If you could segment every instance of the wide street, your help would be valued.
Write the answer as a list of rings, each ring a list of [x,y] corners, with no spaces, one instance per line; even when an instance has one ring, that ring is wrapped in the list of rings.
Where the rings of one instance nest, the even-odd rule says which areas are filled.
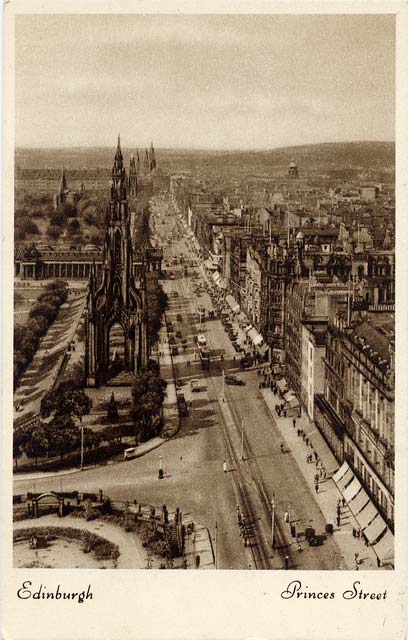
[[[213,307],[208,293],[196,291],[198,282],[203,283],[204,274],[182,232],[181,224],[164,198],[154,198],[152,226],[157,239],[163,246],[166,277],[164,287],[169,296],[169,308],[165,318],[173,323],[178,354],[174,356],[175,373],[187,402],[191,404],[189,416],[182,419],[182,426],[176,437],[168,441],[158,449],[137,459],[88,469],[81,472],[33,480],[15,479],[15,492],[51,490],[96,490],[100,488],[113,499],[132,500],[136,498],[144,503],[160,505],[165,503],[172,508],[179,506],[182,512],[190,514],[209,529],[215,550],[218,569],[283,569],[285,555],[290,569],[335,569],[340,567],[340,552],[333,538],[328,536],[323,545],[313,548],[291,536],[289,526],[284,520],[284,511],[289,511],[299,534],[311,525],[318,533],[324,533],[326,523],[313,494],[305,483],[301,472],[290,452],[281,453],[282,438],[258,388],[259,379],[256,369],[239,371],[235,352],[220,320],[208,320],[208,313]],[[195,338],[198,333],[204,333],[209,348],[224,350],[224,361],[213,363],[209,369],[204,371],[198,359]],[[237,522],[237,504],[247,517],[249,546],[245,547]],[[234,375],[245,382],[244,386],[223,386],[221,368],[234,369]],[[174,257],[183,254],[188,260],[187,275],[183,275],[184,264],[173,264]],[[206,390],[192,393],[190,383],[192,379],[201,380]],[[199,321],[197,306],[203,306],[206,311],[204,324]],[[158,480],[159,455],[162,459],[165,478]],[[161,357],[162,366],[171,366],[170,356]],[[274,522],[274,546],[272,550],[272,522]],[[227,474],[223,470],[223,461],[227,463]],[[190,259],[197,261],[196,266],[191,266]]]

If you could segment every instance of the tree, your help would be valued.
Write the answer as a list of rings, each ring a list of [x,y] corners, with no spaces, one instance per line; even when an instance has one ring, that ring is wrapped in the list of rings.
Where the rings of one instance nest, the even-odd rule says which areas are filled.
[[[78,235],[80,231],[80,222],[75,218],[68,222],[67,231],[68,235],[71,237]]]
[[[61,236],[63,232],[63,228],[62,227],[55,224],[50,224],[47,230],[47,236],[52,239],[57,239]]]
[[[46,303],[38,303],[32,308],[28,317],[33,318],[39,316],[45,317],[50,323],[54,321],[58,313],[58,308],[54,305]]]
[[[20,458],[24,450],[25,444],[27,443],[29,436],[26,429],[21,428],[23,427],[19,427],[14,430],[13,437],[13,456],[15,463],[16,469],[18,465],[18,458]]]
[[[16,225],[26,234],[35,235],[39,234],[39,230],[36,224],[32,221],[30,217],[26,216],[23,217],[16,221]]]
[[[148,320],[149,331],[148,333],[149,345],[152,346],[157,341],[158,333],[160,329],[162,314],[166,311],[168,304],[168,299],[167,295],[163,290],[161,285],[158,281],[157,275],[154,273],[147,274],[146,289],[146,296]]]
[[[92,407],[92,400],[87,396],[83,390],[75,387],[76,381],[69,379],[59,384],[57,388],[46,394],[43,398],[41,402],[40,412],[43,417],[48,417],[53,413],[57,416],[67,416],[70,418],[75,417],[82,421],[83,416],[89,414]]]
[[[13,369],[13,373],[14,389],[16,389],[19,380],[22,374],[25,370],[28,363],[27,358],[19,351],[14,353]]]
[[[71,218],[76,216],[77,214],[77,207],[69,203],[64,202],[64,203],[59,204],[57,208],[56,213],[62,216],[64,220],[67,218]]]
[[[66,220],[66,219],[62,212],[57,209],[56,211],[53,211],[49,218],[49,224],[53,226],[57,226],[62,228],[65,226]]]
[[[100,433],[96,432],[89,428],[84,428],[84,448],[87,450],[92,449],[100,445],[102,440],[102,436]]]
[[[77,448],[80,443],[80,431],[69,415],[56,415],[48,427],[47,432],[49,439],[50,450],[54,453],[60,455],[60,460],[62,461],[64,455]]]
[[[148,370],[140,373],[135,379],[132,390],[132,401],[133,399],[132,411],[133,419],[139,424],[140,430],[140,437],[143,442],[157,434],[160,426],[160,421],[162,405],[165,393],[166,383],[155,371]]]
[[[34,425],[29,431],[27,439],[24,443],[24,451],[28,457],[36,459],[34,460],[37,467],[38,457],[45,456],[49,450],[49,434],[46,428],[42,425]]]

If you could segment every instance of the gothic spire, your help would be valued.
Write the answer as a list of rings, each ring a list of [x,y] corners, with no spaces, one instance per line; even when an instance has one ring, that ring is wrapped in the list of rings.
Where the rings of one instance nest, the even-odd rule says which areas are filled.
[[[125,200],[126,198],[125,173],[125,169],[123,165],[123,157],[121,149],[120,140],[120,135],[119,133],[117,147],[114,160],[114,164],[112,170],[112,177],[111,196],[113,200],[119,199],[120,200]]]
[[[60,193],[61,193],[67,190],[67,185],[65,171],[64,165],[62,165],[61,175],[60,186]]]

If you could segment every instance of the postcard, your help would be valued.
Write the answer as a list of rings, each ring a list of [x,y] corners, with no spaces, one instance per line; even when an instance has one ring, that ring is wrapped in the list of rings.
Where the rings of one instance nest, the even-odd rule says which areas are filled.
[[[92,638],[201,639],[403,640],[406,626],[407,522],[406,280],[407,184],[408,13],[406,3],[258,2],[82,2],[14,1],[4,4],[2,375],[2,637],[13,640],[87,640]]]

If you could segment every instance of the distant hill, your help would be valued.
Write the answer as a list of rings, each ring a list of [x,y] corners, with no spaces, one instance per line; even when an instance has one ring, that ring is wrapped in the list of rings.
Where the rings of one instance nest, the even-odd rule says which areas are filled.
[[[342,142],[296,146],[265,150],[220,151],[179,149],[155,149],[159,166],[171,171],[188,170],[213,169],[230,172],[244,172],[257,173],[286,167],[293,159],[301,170],[324,168],[328,170],[334,168],[379,169],[392,169],[395,165],[395,142]],[[17,148],[15,152],[15,162],[21,169],[30,168],[36,169],[57,168],[63,164],[67,169],[90,169],[111,167],[115,146],[107,148],[94,147],[51,149],[39,149]],[[129,149],[123,147],[126,165],[131,153],[135,153],[135,148]],[[140,157],[143,162],[144,149],[139,149]]]

